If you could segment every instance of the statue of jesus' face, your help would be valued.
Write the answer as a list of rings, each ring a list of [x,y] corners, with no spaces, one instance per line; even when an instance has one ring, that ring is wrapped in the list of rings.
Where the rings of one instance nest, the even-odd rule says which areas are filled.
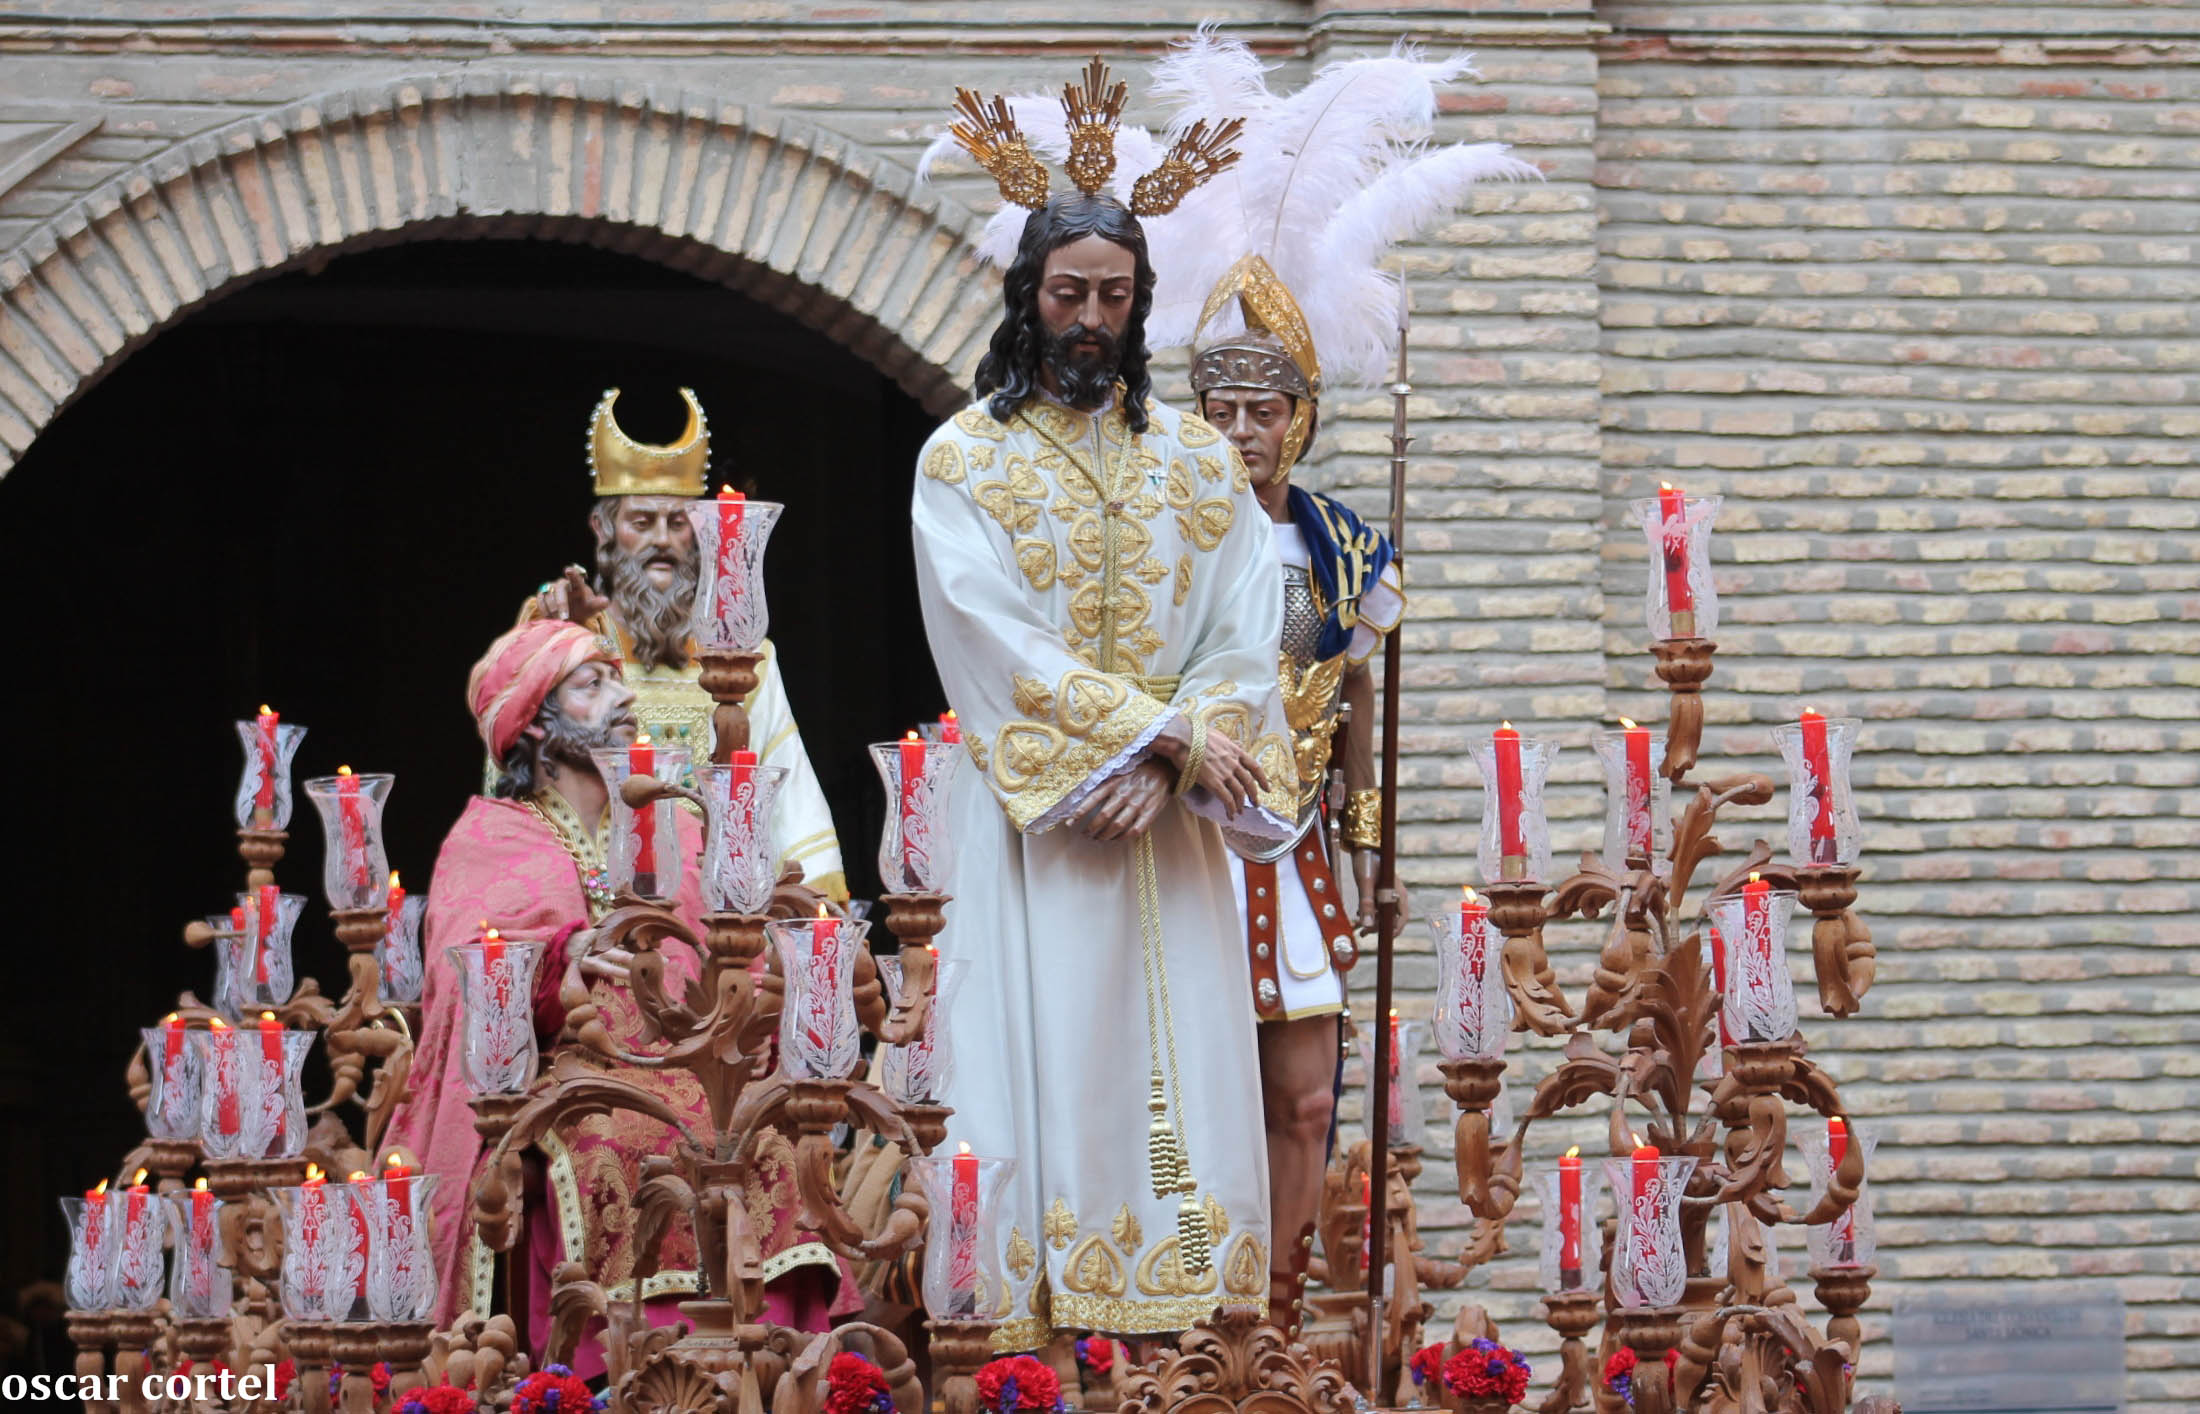
[[[1124,341],[1136,295],[1136,266],[1133,251],[1099,235],[1088,235],[1057,248],[1047,255],[1037,293],[1037,313],[1049,339],[1042,370],[1049,389],[1071,406],[1089,410],[1101,406],[1112,389],[1123,361]]]

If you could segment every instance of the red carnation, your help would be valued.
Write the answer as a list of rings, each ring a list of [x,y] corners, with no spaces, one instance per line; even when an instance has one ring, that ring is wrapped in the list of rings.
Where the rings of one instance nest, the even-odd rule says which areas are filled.
[[[826,1378],[827,1389],[823,1414],[889,1414],[894,1407],[883,1371],[874,1363],[858,1353],[843,1352],[834,1356],[828,1367]]]
[[[1608,1390],[1627,1396],[1632,1403],[1632,1375],[1638,1363],[1636,1352],[1630,1348],[1623,1347],[1615,1352],[1608,1360],[1603,1372],[1603,1383]]]
[[[1054,1410],[1064,1408],[1059,1378],[1049,1366],[1027,1354],[993,1360],[978,1370],[976,1381],[982,1407],[997,1414],[1008,1414],[1014,1410]]]
[[[1105,1376],[1111,1371],[1115,1360],[1115,1342],[1109,1338],[1095,1335],[1074,1342],[1077,1358],[1096,1375]]]
[[[1531,1370],[1521,1353],[1485,1338],[1478,1338],[1459,1350],[1443,1367],[1443,1378],[1447,1389],[1456,1395],[1479,1397],[1501,1396],[1510,1404],[1525,1398]]]
[[[583,1414],[601,1407],[585,1382],[572,1374],[569,1368],[560,1364],[551,1364],[530,1375],[515,1388],[510,1405],[511,1414]]]
[[[1414,1382],[1419,1387],[1441,1378],[1445,1359],[1443,1343],[1439,1342],[1425,1346],[1414,1355],[1409,1363],[1409,1371]]]
[[[297,1368],[294,1360],[286,1358],[276,1364],[273,1371],[274,1383],[274,1400],[279,1403],[285,1399],[290,1388],[296,1378]]]
[[[476,1414],[477,1402],[470,1389],[459,1389],[446,1382],[430,1387],[417,1387],[404,1393],[395,1407],[395,1414]]]

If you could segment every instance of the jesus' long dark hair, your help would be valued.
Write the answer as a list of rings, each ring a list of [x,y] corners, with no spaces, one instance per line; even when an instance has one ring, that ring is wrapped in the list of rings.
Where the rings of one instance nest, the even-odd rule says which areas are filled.
[[[975,388],[995,420],[1005,422],[1025,400],[1037,394],[1049,337],[1038,315],[1037,293],[1049,254],[1088,235],[1097,235],[1130,251],[1134,259],[1134,297],[1123,338],[1119,377],[1126,387],[1125,417],[1133,433],[1147,430],[1146,402],[1152,390],[1144,325],[1152,304],[1155,279],[1141,225],[1128,209],[1110,197],[1075,193],[1057,197],[1027,219],[1017,253],[1004,275],[1004,315],[977,370]]]

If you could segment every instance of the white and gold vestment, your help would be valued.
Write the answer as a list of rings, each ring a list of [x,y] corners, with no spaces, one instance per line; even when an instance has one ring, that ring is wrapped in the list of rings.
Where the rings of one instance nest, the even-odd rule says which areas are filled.
[[[1253,1015],[1219,803],[1198,788],[1166,805],[1144,844],[1094,842],[1072,827],[1096,786],[1134,765],[1173,717],[1221,729],[1253,753],[1272,783],[1260,804],[1232,821],[1232,840],[1250,851],[1280,849],[1293,834],[1295,775],[1276,684],[1282,593],[1270,528],[1235,454],[1207,423],[1150,402],[1148,431],[1133,435],[1119,406],[1090,416],[1038,396],[1003,424],[975,405],[939,429],[923,450],[912,515],[926,631],[969,752],[950,804],[956,859],[942,955],[971,962],[953,1020],[957,1051],[949,1141],[1016,1161],[1000,1220],[1005,1289],[986,1293],[1003,1349],[1035,1348],[1053,1328],[1140,1334],[1183,1329],[1224,1301],[1264,1303],[1268,1286],[1267,1176]],[[1192,1180],[1158,1196],[1148,1129],[1172,1121]],[[1211,1263],[1181,1244],[1186,1206],[1204,1212]],[[1165,1108],[1149,1114],[1151,1072],[1164,1073]]]

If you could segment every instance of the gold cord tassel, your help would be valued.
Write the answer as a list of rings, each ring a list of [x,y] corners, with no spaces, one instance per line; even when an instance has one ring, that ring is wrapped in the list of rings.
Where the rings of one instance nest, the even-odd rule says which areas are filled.
[[[1208,1271],[1212,1263],[1210,1226],[1205,1208],[1194,1193],[1187,1191],[1180,1201],[1177,1213],[1177,1231],[1181,1266],[1186,1275],[1196,1277]]]
[[[1167,1104],[1161,1072],[1156,1068],[1151,1074],[1148,1106],[1152,1116],[1149,1128],[1149,1176],[1155,1198],[1162,1198],[1180,1190],[1187,1171],[1177,1136],[1167,1116]]]

